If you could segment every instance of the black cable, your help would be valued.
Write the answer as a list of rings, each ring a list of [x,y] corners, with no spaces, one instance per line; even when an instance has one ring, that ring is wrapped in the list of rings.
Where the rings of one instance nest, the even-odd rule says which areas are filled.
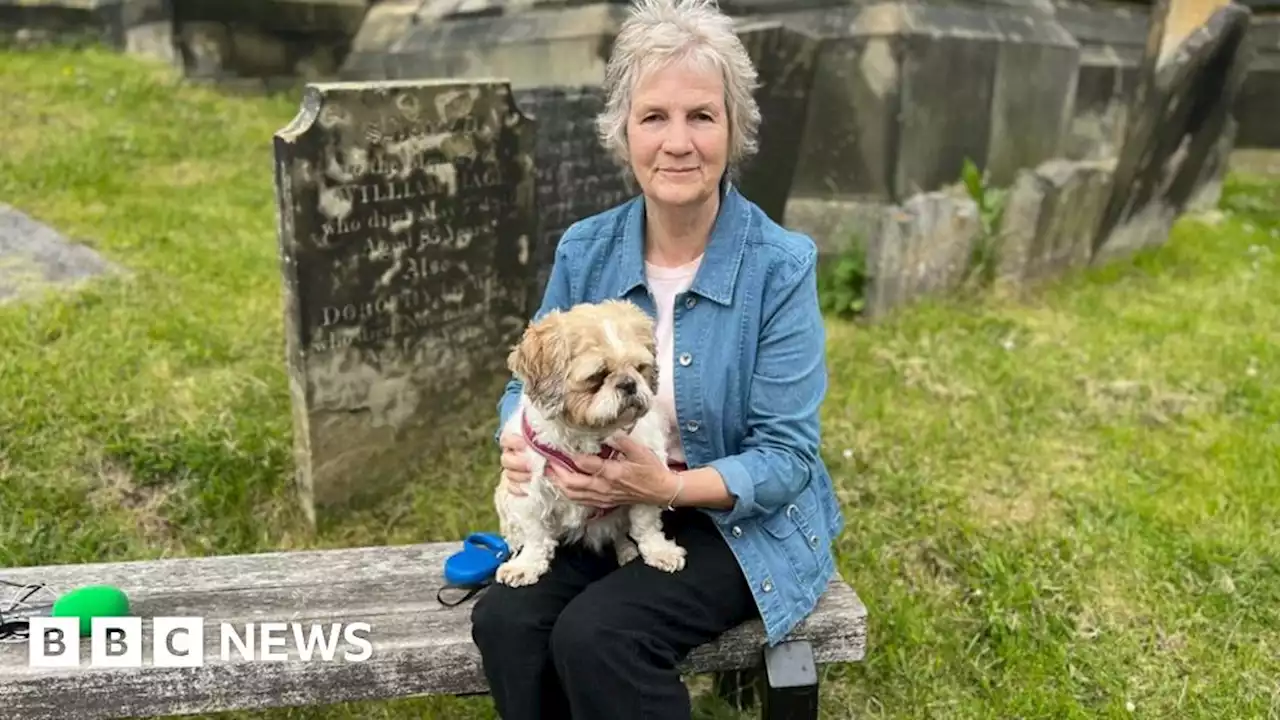
[[[30,597],[43,590],[49,590],[48,586],[43,584],[17,583],[0,579],[0,585],[25,589],[27,593],[8,601],[9,615],[6,617],[4,608],[0,608],[0,641],[16,639],[25,639],[29,637],[29,621],[26,616],[17,614],[13,610],[24,604]]]

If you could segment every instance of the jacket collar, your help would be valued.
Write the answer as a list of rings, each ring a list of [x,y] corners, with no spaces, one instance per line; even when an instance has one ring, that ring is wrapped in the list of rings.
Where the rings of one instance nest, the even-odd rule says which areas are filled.
[[[721,203],[704,256],[689,291],[726,306],[731,303],[740,267],[745,255],[747,235],[750,229],[751,215],[748,203],[727,178],[721,182]],[[618,297],[624,296],[637,287],[645,287],[644,252],[644,233],[645,211],[644,198],[641,194],[628,208],[622,230]]]

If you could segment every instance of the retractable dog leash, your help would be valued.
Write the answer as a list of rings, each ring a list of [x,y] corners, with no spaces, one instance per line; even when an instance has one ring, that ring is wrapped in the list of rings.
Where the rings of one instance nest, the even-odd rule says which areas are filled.
[[[444,576],[447,583],[437,591],[437,599],[443,606],[454,607],[470,599],[492,583],[499,566],[512,555],[507,544],[498,534],[484,532],[470,533],[464,540],[462,549],[449,556],[444,565]],[[447,590],[465,590],[461,598],[451,601],[444,600],[443,594]]]

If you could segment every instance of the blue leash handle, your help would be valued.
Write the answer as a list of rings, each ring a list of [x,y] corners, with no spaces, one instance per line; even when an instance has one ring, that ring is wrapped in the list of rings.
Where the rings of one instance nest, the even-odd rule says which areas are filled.
[[[438,601],[447,606],[454,606],[466,601],[492,582],[498,567],[510,557],[511,553],[509,547],[502,537],[494,533],[484,532],[473,532],[464,539],[462,549],[447,558],[444,567],[444,576],[447,584],[437,592]],[[462,598],[454,602],[446,602],[439,594],[448,588],[469,590]]]

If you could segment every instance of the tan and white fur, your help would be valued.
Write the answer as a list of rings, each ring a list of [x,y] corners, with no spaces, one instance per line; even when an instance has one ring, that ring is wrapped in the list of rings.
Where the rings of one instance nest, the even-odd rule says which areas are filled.
[[[652,319],[632,303],[612,300],[551,312],[531,324],[508,357],[508,367],[523,384],[522,397],[502,432],[522,435],[522,418],[526,416],[538,442],[568,454],[597,454],[614,431],[623,430],[666,464],[669,420],[657,408],[656,344]],[[496,581],[513,587],[533,584],[548,571],[558,545],[580,541],[598,553],[611,543],[620,565],[641,557],[646,564],[671,573],[684,568],[685,550],[663,534],[660,507],[645,504],[620,507],[603,517],[591,518],[596,509],[566,499],[547,475],[548,459],[531,447],[525,451],[532,477],[522,497],[507,491],[506,477],[499,483],[494,496],[501,532],[515,555],[497,569]]]

